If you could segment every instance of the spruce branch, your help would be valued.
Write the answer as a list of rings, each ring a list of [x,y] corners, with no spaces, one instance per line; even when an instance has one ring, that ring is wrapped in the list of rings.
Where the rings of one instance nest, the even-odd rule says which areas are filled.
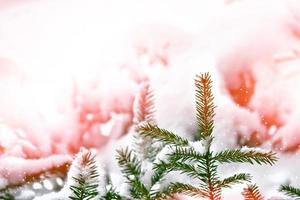
[[[160,128],[156,125],[150,124],[151,123],[147,123],[139,127],[139,131],[141,135],[150,137],[156,141],[158,141],[163,143],[166,145],[186,146],[188,145],[188,140],[177,135],[171,132],[164,129]]]
[[[141,159],[148,159],[153,161],[156,155],[160,149],[159,148],[154,146],[153,143],[154,143],[152,138],[148,136],[141,135],[140,132],[139,127],[142,123],[146,123],[147,122],[151,124],[155,124],[154,113],[155,109],[154,108],[154,97],[153,92],[150,88],[150,87],[149,83],[143,83],[140,90],[134,101],[133,112],[133,124],[135,132],[134,136],[135,140],[135,146],[134,151],[141,156]]]
[[[88,200],[92,199],[98,195],[98,191],[97,189],[99,185],[98,179],[99,177],[99,173],[97,167],[95,158],[91,153],[90,151],[84,151],[82,150],[77,156],[75,162],[76,163],[72,166],[79,172],[72,177],[74,183],[70,185],[70,189],[72,193],[69,197],[69,199],[74,200]],[[77,164],[77,166],[74,165]]]
[[[205,155],[205,160],[199,160],[198,165],[199,168],[201,172],[198,174],[200,174],[199,178],[202,182],[201,186],[202,190],[206,193],[206,198],[210,199],[211,200],[220,200],[221,198],[221,189],[219,186],[219,178],[217,174],[217,164],[215,160],[214,160],[212,156],[212,152],[208,149]]]
[[[159,200],[172,199],[177,194],[182,194],[187,195],[193,197],[197,197],[201,198],[202,197],[206,197],[206,194],[200,189],[189,184],[187,184],[176,182],[177,183],[173,183],[162,192],[157,194],[155,198],[152,200]]]
[[[255,185],[249,185],[245,188],[244,189],[242,193],[242,194],[244,198],[244,200],[263,200],[263,197],[260,192],[258,186],[254,184]]]
[[[162,181],[164,176],[165,175],[170,172],[173,171],[178,171],[182,174],[185,174],[190,177],[194,178],[198,178],[199,176],[196,166],[193,165],[180,162],[168,163],[162,160],[154,164],[154,168],[153,166],[154,174],[151,179],[151,186],[153,186],[157,183]],[[157,192],[155,191],[151,191],[152,196]]]
[[[279,189],[280,192],[282,192],[288,196],[292,198],[300,199],[300,189],[293,187],[289,185],[281,185]]]
[[[161,130],[156,126],[147,125],[148,127],[143,127],[146,133],[155,139],[163,142],[167,145],[171,145],[171,152],[167,154],[168,158],[166,162],[162,161],[154,165],[157,172],[155,176],[160,177],[172,171],[178,171],[200,181],[199,185],[195,188],[201,191],[202,198],[203,197],[210,200],[220,200],[222,188],[229,188],[234,184],[238,184],[250,181],[250,175],[244,173],[236,174],[220,181],[217,171],[218,166],[223,163],[233,163],[268,164],[273,165],[277,159],[273,152],[261,152],[254,149],[249,149],[227,150],[215,153],[210,149],[214,139],[212,134],[214,126],[214,111],[213,96],[211,90],[211,80],[209,74],[206,73],[196,77],[195,83],[196,85],[196,103],[198,127],[199,128],[200,138],[203,146],[204,152],[199,152],[195,150],[186,139],[181,137],[175,141],[176,136],[174,133],[168,134],[167,130]],[[181,185],[177,185],[178,187],[176,191],[179,193]],[[159,197],[163,197],[162,193]]]
[[[204,198],[211,200],[220,200],[222,189],[231,187],[234,184],[238,184],[250,181],[250,175],[244,173],[236,174],[222,180],[218,174],[218,166],[224,163],[233,163],[268,164],[273,165],[277,159],[273,152],[262,152],[252,149],[225,150],[220,152],[215,152],[211,149],[211,145],[214,141],[213,131],[214,125],[213,119],[215,114],[214,111],[213,97],[211,89],[211,82],[210,75],[206,73],[196,77],[195,81],[196,89],[196,110],[199,133],[199,138],[202,142],[198,144],[203,146],[203,152],[197,151],[191,143],[187,139],[167,130],[163,129],[152,123],[148,122],[143,123],[138,127],[139,135],[150,138],[155,142],[161,142],[166,148],[172,150],[166,153],[163,150],[161,153],[166,156],[166,160],[161,160],[157,158],[151,161],[152,163],[153,176],[151,178],[151,184],[143,184],[141,177],[142,175],[141,162],[127,150],[119,153],[119,164],[124,175],[132,178],[127,180],[131,183],[131,195],[134,199],[153,200],[171,199],[175,195],[180,193],[191,196]],[[180,183],[176,182],[171,184],[160,191],[160,185],[165,176],[173,170],[197,180],[199,182],[196,186],[184,183]]]
[[[242,173],[238,174],[236,174],[227,178],[224,179],[220,182],[219,187],[224,188],[230,188],[232,185],[237,184],[241,184],[245,182],[249,182],[251,179],[251,178],[250,174]]]
[[[133,111],[134,115],[133,119],[133,123],[136,128],[142,123],[147,122],[151,123],[155,123],[154,114],[155,110],[154,103],[154,96],[149,84],[148,83],[144,83],[141,88],[138,95],[136,97],[134,101],[134,109]]]
[[[131,195],[135,198],[141,198],[141,199],[145,198],[149,196],[149,192],[146,187],[141,181],[140,179],[141,175],[141,162],[133,152],[127,148],[124,150],[122,149],[117,151],[118,155],[117,156],[118,163],[122,170],[121,170],[130,185],[130,191]]]
[[[190,147],[182,147],[176,146],[174,150],[170,153],[168,155],[168,160],[170,160],[171,162],[175,162],[182,161],[180,162],[190,161],[194,161],[194,162],[205,159],[204,155],[196,151],[194,148]]]
[[[252,164],[256,163],[259,164],[266,164],[273,165],[277,160],[277,158],[273,152],[265,152],[267,153],[260,152],[253,150],[245,150],[238,149],[234,150],[227,150],[217,153],[214,158],[219,162],[222,163],[230,163],[234,162],[241,163],[247,163],[245,162]]]
[[[214,126],[214,119],[215,113],[214,111],[215,107],[213,102],[214,98],[212,92],[212,82],[211,77],[208,72],[200,75],[197,75],[195,79],[196,95],[196,115],[199,131],[199,138],[205,138],[209,136],[211,136]]]
[[[141,165],[139,160],[133,152],[127,148],[125,150],[123,149],[117,151],[118,154],[117,157],[118,162],[121,168],[123,173],[128,175],[127,179],[131,179],[130,176],[139,177],[141,174]]]
[[[170,170],[169,167],[168,163],[165,162],[161,160],[158,162],[153,164],[153,168],[154,172],[153,176],[151,178],[151,185],[153,186],[160,181],[162,181],[165,174]]]
[[[195,166],[191,164],[189,164],[182,162],[176,162],[170,163],[160,162],[162,163],[155,164],[154,169],[165,169],[165,172],[178,171],[182,174],[185,174],[189,176],[190,177],[195,178],[199,177],[199,174]]]

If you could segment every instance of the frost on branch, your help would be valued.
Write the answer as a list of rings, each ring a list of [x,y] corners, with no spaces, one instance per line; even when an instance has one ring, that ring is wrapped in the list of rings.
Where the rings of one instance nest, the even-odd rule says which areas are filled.
[[[155,175],[159,176],[156,180],[160,179],[165,175],[172,171],[176,171],[200,182],[196,186],[189,183],[174,182],[155,195],[157,199],[164,199],[171,198],[178,193],[184,194],[194,197],[200,197],[211,200],[221,200],[222,188],[229,188],[233,185],[250,181],[251,175],[245,173],[235,174],[227,178],[221,179],[217,171],[218,167],[223,163],[233,163],[268,164],[273,165],[277,159],[274,153],[257,151],[254,149],[246,149],[226,150],[219,152],[215,152],[211,150],[211,145],[214,141],[213,133],[214,125],[214,110],[215,106],[213,100],[213,95],[211,89],[211,79],[209,74],[205,73],[196,77],[195,83],[196,87],[196,116],[198,127],[198,131],[197,138],[205,148],[194,149],[195,144],[176,134],[149,123],[145,124],[140,127],[140,134],[144,136],[151,137],[154,141],[162,143],[166,146],[170,146],[172,151],[168,153],[167,160],[160,160],[160,162],[154,164]]]
[[[103,189],[104,187],[104,173],[96,162],[95,157],[91,152],[83,149],[77,155],[75,160],[74,160],[69,172],[68,177],[69,175],[67,186],[68,184],[71,193],[68,199],[77,200],[87,200],[94,199],[104,193]]]
[[[155,110],[154,103],[153,91],[151,89],[149,83],[143,83],[138,94],[135,98],[133,110],[134,115],[133,122],[135,133],[134,138],[135,136],[135,150],[141,157],[141,159],[153,159],[157,151],[153,145],[154,145],[151,138],[146,136],[143,136],[139,134],[139,127],[141,124],[146,122],[151,124],[155,124],[154,113]]]
[[[96,159],[95,154],[88,150],[82,148],[73,161],[69,171],[67,180],[62,190],[48,194],[37,197],[33,200],[64,200],[68,199],[73,200],[121,200],[122,197],[116,191],[111,185],[110,183],[107,183],[107,175],[101,167]]]
[[[67,167],[71,161],[70,156],[64,155],[53,155],[46,158],[36,159],[26,159],[15,157],[10,156],[0,157],[0,182],[4,184],[0,184],[0,188],[4,188],[8,186],[15,186],[23,184],[38,179],[41,174],[48,173],[54,171],[65,172],[68,167]]]

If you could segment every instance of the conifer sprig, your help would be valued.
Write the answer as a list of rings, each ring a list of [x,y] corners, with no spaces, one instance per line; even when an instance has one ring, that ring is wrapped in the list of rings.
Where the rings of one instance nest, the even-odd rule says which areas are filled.
[[[118,154],[117,157],[118,162],[122,169],[122,172],[125,174],[129,174],[131,175],[127,178],[131,179],[130,176],[132,176],[139,177],[141,174],[141,167],[140,162],[136,155],[130,150],[127,147],[125,150],[123,149],[117,151]]]
[[[281,185],[281,187],[279,189],[280,192],[282,192],[288,196],[292,198],[300,199],[300,189],[293,187],[289,185]]]
[[[135,132],[134,139],[135,137],[135,148],[133,149],[141,158],[142,159],[154,160],[156,155],[160,149],[160,148],[153,145],[153,141],[151,137],[147,136],[142,136],[139,132],[139,126],[143,123],[148,122],[146,123],[154,124],[156,123],[154,115],[155,108],[154,107],[154,97],[153,92],[150,87],[149,83],[143,83],[139,92],[134,101],[133,112],[134,116],[133,117],[133,125]]]
[[[211,136],[214,126],[214,121],[215,111],[214,113],[215,106],[213,101],[214,99],[212,92],[212,82],[211,77],[208,72],[200,75],[197,75],[195,80],[196,92],[196,115],[198,124],[199,132],[199,136],[200,138],[204,138],[210,136]]]
[[[139,131],[142,136],[148,136],[152,138],[153,140],[161,142],[167,145],[186,146],[188,145],[188,140],[177,135],[176,134],[169,131],[168,130],[159,128],[157,125],[149,124],[151,123],[147,123],[141,126],[140,125]]]
[[[144,185],[140,179],[141,177],[141,162],[134,153],[134,152],[127,148],[124,150],[118,150],[117,153],[118,153],[117,158],[120,167],[122,172],[125,176],[130,186],[130,192],[132,197],[134,198],[145,199],[149,198],[149,192],[145,185]]]
[[[208,149],[205,154],[205,160],[199,160],[198,165],[200,171],[200,176],[198,177],[201,181],[202,182],[200,185],[201,190],[205,193],[205,197],[208,199],[213,200],[220,200],[221,198],[221,189],[219,186],[219,178],[217,172],[217,164],[215,160],[213,158],[212,152]]]
[[[219,185],[220,188],[229,188],[233,185],[236,184],[240,184],[245,182],[249,182],[251,180],[251,176],[249,174],[245,173],[239,173],[241,174],[236,174],[232,176],[226,178],[221,181]]]
[[[213,133],[214,125],[215,107],[213,102],[212,85],[210,74],[206,73],[196,77],[195,81],[196,91],[196,116],[199,132],[198,138],[201,142],[197,145],[202,145],[202,148],[195,148],[195,145],[187,139],[165,129],[159,127],[154,123],[148,121],[140,122],[137,131],[139,133],[138,137],[145,138],[150,138],[151,143],[157,142],[164,145],[167,152],[161,152],[166,159],[162,160],[158,158],[151,160],[153,174],[150,184],[144,184],[142,180],[144,173],[142,167],[142,161],[137,158],[132,151],[126,150],[119,151],[118,161],[123,173],[130,184],[131,197],[135,199],[150,200],[154,200],[171,199],[178,193],[184,194],[195,197],[199,197],[211,200],[221,200],[221,193],[223,188],[229,188],[233,185],[251,181],[251,176],[245,173],[235,174],[222,180],[218,174],[217,169],[221,163],[233,163],[268,164],[273,165],[277,159],[274,153],[270,152],[262,152],[251,149],[226,150],[219,152],[215,152],[211,150],[211,145],[214,141]],[[164,179],[165,175],[174,171],[176,171],[200,182],[197,186],[186,183],[172,182],[167,186],[161,189],[160,184]]]
[[[200,189],[189,184],[187,184],[176,182],[177,183],[173,183],[163,191],[158,194],[153,200],[169,200],[174,199],[174,195],[178,194],[178,193],[186,195],[193,197],[198,197],[200,198],[205,197],[206,194]]]
[[[219,162],[222,163],[234,163],[232,162],[239,163],[246,163],[255,164],[253,163],[262,164],[266,164],[273,165],[277,160],[275,153],[271,152],[271,151],[264,153],[265,152],[260,152],[253,150],[250,149],[246,150],[238,149],[234,149],[236,150],[227,150],[217,153],[214,158]]]
[[[142,123],[144,122],[155,123],[154,112],[155,112],[154,101],[154,97],[153,92],[150,87],[149,83],[144,83],[141,87],[141,88],[138,95],[136,97],[134,103],[134,108],[133,112],[134,114],[133,122],[134,126],[138,129],[138,126]]]
[[[72,178],[74,182],[75,183],[70,186],[70,189],[72,193],[69,197],[69,199],[74,200],[88,200],[92,199],[98,195],[98,191],[97,189],[99,185],[98,179],[99,175],[96,163],[95,157],[88,151],[82,151],[82,154],[79,154],[80,158],[76,158],[75,162],[76,162],[77,166],[74,166],[78,172],[78,173],[73,176]]]
[[[118,151],[117,159],[122,172],[130,186],[130,196],[134,199],[151,200],[157,197],[160,192],[160,187],[156,187],[164,179],[164,175],[170,170],[172,170],[170,166],[162,162],[155,163],[155,157],[162,148],[161,145],[182,145],[180,146],[188,145],[188,141],[185,139],[180,137],[173,133],[163,129],[158,128],[155,124],[154,115],[154,108],[153,95],[148,84],[144,84],[139,94],[135,100],[134,120],[133,123],[135,127],[135,145],[133,150],[126,149]],[[141,168],[143,162],[152,163],[153,176],[151,178],[151,184],[143,184],[143,178],[144,172]],[[192,173],[191,167],[185,164],[179,164],[177,165],[172,165],[182,169],[191,170],[187,173]],[[160,146],[155,146],[153,142],[160,142]],[[159,133],[163,134],[158,135]]]
[[[195,81],[196,89],[196,114],[199,133],[198,137],[201,141],[203,152],[196,151],[188,140],[175,134],[150,123],[146,123],[141,126],[139,131],[142,136],[149,136],[155,141],[161,142],[168,146],[171,151],[167,155],[167,160],[163,161],[161,160],[153,165],[155,172],[151,183],[156,183],[159,179],[163,178],[165,174],[173,171],[177,171],[188,176],[197,179],[201,182],[197,187],[182,183],[172,184],[163,191],[158,194],[157,198],[162,199],[165,197],[171,197],[175,195],[175,193],[184,193],[193,196],[197,193],[200,197],[212,200],[220,200],[222,188],[229,188],[234,184],[238,184],[251,181],[251,175],[243,173],[239,174],[235,174],[225,179],[220,179],[217,172],[218,166],[223,163],[235,163],[266,164],[273,165],[277,159],[274,153],[270,152],[261,152],[254,149],[247,149],[227,150],[219,152],[215,152],[210,149],[214,138],[212,134],[214,126],[214,111],[215,107],[213,101],[214,98],[212,94],[211,78],[209,74],[205,73],[196,77]]]
[[[154,173],[152,177],[151,178],[151,184],[152,186],[156,184],[160,181],[162,181],[165,174],[170,170],[170,166],[165,162],[161,160],[162,161],[156,162],[158,163],[153,163],[153,167]]]
[[[171,162],[167,163],[163,161],[161,161],[159,162],[154,164],[154,166],[155,174],[159,174],[159,172],[162,172],[167,173],[173,171],[179,171],[180,173],[188,175],[188,176],[193,178],[197,178],[199,177],[199,173],[198,173],[196,168],[194,165],[182,162]]]
[[[168,172],[167,171],[171,169],[169,166],[164,163],[161,165],[157,164],[157,168],[153,167],[154,173],[154,174],[151,178],[151,184],[149,185],[144,184],[142,180],[143,173],[141,167],[141,165],[142,161],[137,159],[137,158],[134,154],[134,152],[127,149],[123,150],[119,150],[118,153],[117,159],[120,167],[122,168],[122,172],[130,186],[130,197],[133,199],[148,200],[152,200],[156,199],[160,194],[160,196],[164,193],[158,189],[154,189],[154,186],[163,180],[164,175]]]
[[[196,162],[200,160],[204,160],[205,159],[205,155],[202,153],[197,152],[193,147],[182,147],[176,146],[174,150],[167,154],[168,158],[169,161],[173,163],[176,162],[183,162],[187,161]]]
[[[245,188],[244,189],[242,194],[244,198],[244,200],[262,200],[264,199],[259,190],[258,186],[254,184],[253,185],[249,185]]]

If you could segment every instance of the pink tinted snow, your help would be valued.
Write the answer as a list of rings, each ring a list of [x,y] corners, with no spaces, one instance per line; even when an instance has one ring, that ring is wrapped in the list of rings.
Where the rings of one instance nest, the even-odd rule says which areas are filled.
[[[46,168],[51,165],[53,154],[72,154],[77,152],[81,146],[101,148],[110,141],[119,138],[128,132],[132,122],[133,101],[141,82],[157,80],[164,90],[173,91],[175,87],[164,87],[164,80],[158,80],[166,72],[186,75],[186,66],[176,67],[180,57],[191,56],[186,58],[191,64],[204,51],[209,51],[215,59],[217,72],[221,77],[220,82],[224,85],[218,86],[229,103],[224,111],[220,110],[216,123],[225,119],[231,121],[224,125],[224,129],[229,128],[238,133],[236,140],[240,137],[246,136],[244,143],[255,145],[269,141],[275,147],[284,150],[294,150],[300,143],[299,122],[300,96],[298,92],[300,88],[300,70],[299,66],[300,36],[300,3],[294,0],[284,1],[278,0],[256,1],[227,1],[221,9],[217,5],[215,16],[209,18],[202,25],[204,14],[193,9],[198,5],[193,1],[189,4],[174,4],[176,12],[162,15],[168,12],[167,6],[152,16],[143,18],[143,9],[148,6],[145,13],[151,13],[156,7],[154,3],[140,6],[138,11],[129,6],[125,9],[138,15],[131,18],[124,14],[124,23],[115,25],[116,19],[111,19],[112,23],[101,21],[101,29],[94,24],[110,13],[94,10],[93,6],[84,6],[86,15],[74,16],[78,21],[75,25],[70,23],[74,18],[62,18],[70,27],[56,23],[57,19],[49,17],[52,9],[56,10],[58,16],[66,14],[62,8],[46,7],[45,16],[39,16],[50,24],[40,29],[35,24],[40,25],[36,17],[29,16],[26,9],[18,11],[21,17],[8,12],[6,17],[11,17],[14,23],[7,24],[0,30],[8,30],[4,36],[10,42],[6,43],[6,49],[1,49],[0,66],[0,155],[0,162],[9,165],[12,159],[26,164],[35,159],[46,159],[34,163],[45,162]],[[15,34],[27,18],[28,30],[20,44],[15,42],[18,38]],[[183,18],[193,25],[184,26],[181,19],[182,5],[190,9],[191,18]],[[195,61],[193,69],[198,72],[213,66],[203,66]],[[39,56],[27,58],[22,57],[26,50],[31,51],[27,44],[32,45],[32,54]],[[44,45],[55,50],[39,55],[40,49]],[[119,49],[114,49],[123,39],[127,45]],[[35,58],[41,63],[43,57],[45,66],[35,66]],[[56,34],[50,30],[63,29],[56,38],[51,37]],[[11,177],[23,177],[13,172],[19,168],[12,168]],[[48,56],[57,51],[61,53],[54,57]],[[2,1],[0,8],[7,5],[8,1]],[[86,44],[91,44],[90,49],[84,50]],[[39,2],[36,12],[43,8]],[[1,167],[0,175],[7,174]],[[71,6],[81,5],[79,0]],[[82,49],[77,51],[77,45],[81,45]],[[16,53],[18,49],[23,49],[22,53]],[[69,63],[66,58],[76,60]],[[171,106],[166,100],[164,106]],[[79,31],[77,23],[83,27]],[[66,156],[59,159],[67,161]],[[92,1],[96,6],[100,2]],[[60,60],[60,66],[54,61]],[[141,21],[132,20],[140,17]],[[52,46],[57,41],[58,46]],[[35,37],[29,35],[37,33]],[[34,7],[34,3],[29,4]]]
[[[31,181],[30,177],[36,176],[37,178],[39,174],[43,173],[52,171],[51,170],[60,168],[70,164],[72,158],[67,155],[52,155],[46,158],[36,159],[25,159],[17,157],[7,156],[0,158],[1,167],[0,165],[0,189],[8,185],[17,185],[23,182],[27,181]]]
[[[226,41],[216,40],[214,47],[218,53],[217,67],[219,68],[224,80],[225,86],[234,102],[258,115],[262,125],[267,128],[265,133],[258,133],[263,135],[267,135],[273,143],[273,145],[283,150],[295,150],[300,142],[299,131],[297,131],[299,123],[294,122],[298,115],[300,95],[298,93],[300,83],[299,74],[300,21],[299,16],[299,2],[293,1],[272,1],[271,9],[266,13],[264,8],[271,4],[271,1],[257,1],[255,2],[247,1],[234,4],[225,12],[228,17],[225,17],[221,20],[223,25],[221,34],[226,35]],[[221,42],[224,45],[218,46]],[[213,28],[213,32],[217,32]]]

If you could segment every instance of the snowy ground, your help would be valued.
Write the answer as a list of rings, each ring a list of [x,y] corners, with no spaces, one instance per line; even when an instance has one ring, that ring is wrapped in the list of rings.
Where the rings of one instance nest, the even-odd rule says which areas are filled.
[[[113,165],[114,148],[126,143],[132,122],[133,101],[141,82],[149,81],[154,90],[156,100],[157,120],[159,125],[188,137],[195,131],[194,90],[193,81],[196,73],[209,71],[213,75],[217,109],[215,136],[218,142],[216,148],[220,149],[237,147],[246,144],[279,151],[280,160],[275,167],[249,168],[245,166],[225,167],[222,171],[224,175],[233,171],[249,170],[267,198],[278,195],[276,191],[280,184],[289,181],[296,186],[300,186],[299,174],[298,170],[300,166],[297,150],[300,143],[300,125],[298,121],[300,114],[300,55],[300,3],[296,0],[240,0],[224,1],[196,0],[178,1],[170,0],[162,1],[130,0],[124,1],[84,0],[42,0],[14,1],[0,0],[0,180],[1,187],[21,182],[27,176],[71,162],[69,156],[78,151],[81,146],[99,148],[99,159],[104,161],[103,165]],[[226,199],[239,198],[240,189],[236,193],[228,192]],[[13,163],[22,163],[15,167]]]

